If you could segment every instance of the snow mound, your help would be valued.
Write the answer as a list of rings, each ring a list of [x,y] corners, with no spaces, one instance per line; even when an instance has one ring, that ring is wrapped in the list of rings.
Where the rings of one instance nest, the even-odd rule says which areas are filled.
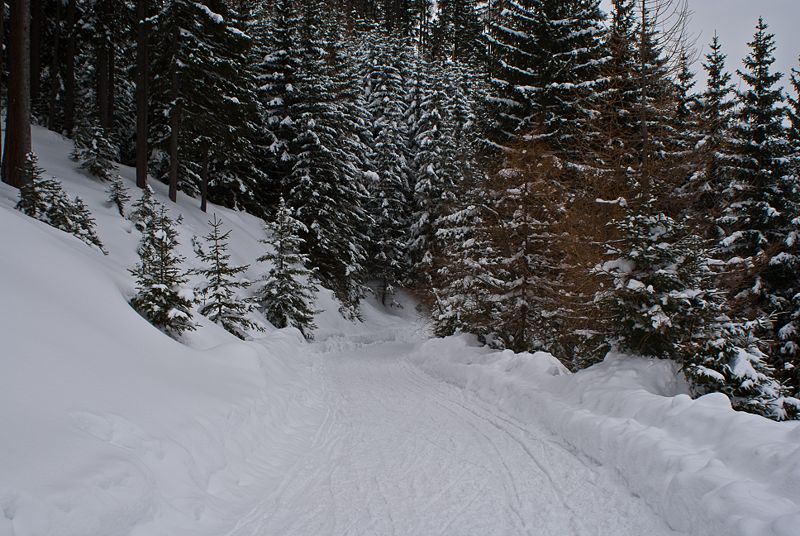
[[[34,145],[46,174],[58,177],[71,195],[79,194],[98,221],[98,233],[109,251],[108,257],[71,236],[15,211],[18,191],[0,184],[0,240],[4,251],[0,258],[0,364],[0,536],[218,535],[232,526],[260,500],[275,488],[313,436],[325,411],[314,391],[315,381],[302,338],[295,330],[271,330],[259,340],[243,342],[198,316],[202,328],[186,337],[182,345],[146,323],[128,304],[135,283],[127,270],[135,264],[139,233],[106,202],[105,185],[77,170],[77,164],[66,159],[72,144],[46,129],[34,128]],[[181,196],[178,206],[167,202],[163,184],[153,184],[158,199],[168,205],[173,217],[183,214],[179,240],[189,268],[197,263],[191,249],[190,236],[207,234],[209,213],[216,212],[232,232],[231,251],[235,263],[252,263],[260,251],[261,221],[246,214],[211,206],[207,215],[196,209],[196,200]],[[123,181],[136,198],[133,169],[122,167]],[[252,267],[247,276],[252,280],[268,267]]]
[[[431,375],[464,388],[523,422],[540,422],[586,456],[617,471],[634,493],[640,496],[678,532],[701,535],[762,536],[795,536],[800,533],[800,424],[793,422],[778,423],[758,416],[733,411],[727,397],[718,393],[691,400],[674,363],[610,354],[603,363],[572,375],[548,353],[521,354],[493,351],[477,345],[473,338],[463,335],[428,341],[408,358]]]

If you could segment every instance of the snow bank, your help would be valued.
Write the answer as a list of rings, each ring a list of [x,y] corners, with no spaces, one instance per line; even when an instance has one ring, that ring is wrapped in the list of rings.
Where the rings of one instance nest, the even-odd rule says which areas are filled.
[[[110,252],[107,257],[71,236],[13,210],[18,191],[0,184],[0,360],[0,536],[218,535],[224,532],[273,491],[318,428],[324,409],[313,391],[314,375],[306,353],[307,345],[295,330],[273,330],[256,341],[242,342],[207,321],[181,345],[152,327],[127,304],[135,283],[126,270],[134,265],[139,234],[106,203],[105,185],[75,170],[77,165],[66,158],[72,144],[53,133],[34,128],[34,147],[47,174],[61,178],[68,193],[81,195],[98,221],[98,233]],[[251,216],[211,206],[232,232],[231,251],[235,263],[252,263],[260,251],[261,221]],[[179,236],[189,267],[195,263],[190,244],[190,236],[206,234],[208,216],[196,208],[197,201],[182,196],[177,206],[167,202],[173,215],[184,214]],[[122,168],[123,180],[134,196],[134,170]],[[153,185],[162,203],[166,197],[163,185]],[[264,268],[252,267],[248,275],[253,280]]]
[[[409,358],[433,376],[466,388],[521,421],[540,421],[572,446],[601,464],[615,468],[633,492],[639,495],[676,530],[690,534],[745,536],[795,536],[800,534],[800,423],[776,423],[758,416],[733,411],[726,396],[714,393],[694,400],[685,394],[686,386],[676,380],[675,364],[610,354],[603,363],[572,375],[553,357],[547,353],[523,354],[492,351],[479,346],[468,336],[459,336],[426,342]]]

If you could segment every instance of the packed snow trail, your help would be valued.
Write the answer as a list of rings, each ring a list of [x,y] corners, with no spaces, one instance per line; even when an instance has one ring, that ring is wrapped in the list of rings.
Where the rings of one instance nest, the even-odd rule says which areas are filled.
[[[410,343],[385,341],[347,345],[340,340],[332,350],[319,342],[312,366],[323,387],[321,395],[327,414],[312,443],[280,485],[232,529],[227,536],[411,535],[416,536],[451,535],[558,535],[677,535],[640,499],[631,494],[617,476],[575,454],[543,430],[524,425],[496,411],[459,388],[432,379],[402,358],[416,346]]]

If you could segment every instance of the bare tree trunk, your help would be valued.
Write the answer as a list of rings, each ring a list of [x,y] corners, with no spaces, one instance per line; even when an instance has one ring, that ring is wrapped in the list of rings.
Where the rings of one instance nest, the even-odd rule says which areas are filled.
[[[41,79],[41,54],[43,13],[41,0],[31,0],[31,25],[30,36],[31,42],[30,46],[31,52],[31,80],[30,87],[32,103],[37,103],[40,95]]]
[[[203,159],[201,175],[201,211],[205,213],[207,209],[208,188],[209,182],[209,168],[210,152],[208,148],[206,148]]]
[[[64,129],[68,137],[72,135],[74,128],[75,100],[76,96],[75,87],[75,61],[77,36],[76,25],[77,9],[76,0],[69,0],[67,7],[67,39],[65,65],[65,74],[64,83],[65,91],[64,114]]]
[[[647,119],[647,92],[648,86],[646,70],[648,61],[647,54],[646,34],[648,30],[648,15],[647,11],[646,0],[641,0],[641,24],[640,49],[639,53],[640,59],[640,98],[641,148],[641,159],[640,166],[641,172],[642,192],[648,199],[650,194],[649,159],[649,135]]]
[[[56,2],[56,12],[55,21],[56,23],[52,49],[52,55],[50,69],[49,111],[48,114],[48,130],[56,131],[57,105],[57,101],[59,86],[59,63],[61,32],[61,2]]]
[[[4,181],[18,188],[24,185],[25,179],[20,172],[31,149],[30,110],[30,0],[12,0],[11,5],[9,64],[9,84],[7,122],[4,157]]]
[[[2,93],[2,75],[4,68],[3,63],[5,51],[4,27],[5,15],[5,0],[0,0],[0,96]],[[5,167],[2,158],[0,158],[0,180],[5,181]],[[2,135],[2,121],[0,121],[0,138]],[[0,113],[2,112],[1,99],[0,101]],[[2,154],[2,148],[0,143],[0,154]]]
[[[109,41],[110,21],[111,17],[110,12],[111,6],[108,0],[101,0],[96,3],[97,15],[102,29],[96,43],[96,69],[98,114],[101,127],[108,132],[111,128],[111,96],[112,88],[111,71],[113,67],[113,46]]]
[[[171,201],[176,202],[177,196],[178,162],[179,128],[180,130],[180,106],[178,102],[178,79],[177,66],[173,61],[171,76],[171,101],[173,108],[171,114],[170,123],[171,133],[170,131],[169,152],[170,161],[169,176],[169,197]]]
[[[148,120],[148,70],[149,66],[147,30],[148,0],[137,0],[137,56],[136,79],[136,112],[137,116],[136,137],[136,180],[138,188],[145,188],[147,184],[148,154],[147,144]]]

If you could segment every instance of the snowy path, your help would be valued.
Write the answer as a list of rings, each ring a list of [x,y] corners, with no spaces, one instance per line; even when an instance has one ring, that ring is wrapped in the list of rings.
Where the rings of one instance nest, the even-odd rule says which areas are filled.
[[[312,365],[322,386],[321,396],[328,413],[315,438],[275,491],[239,521],[227,536],[273,535],[295,536],[352,535],[477,535],[615,535],[677,535],[640,499],[631,494],[617,476],[571,452],[547,432],[513,421],[460,389],[432,379],[401,358],[415,347],[411,344],[391,341],[348,345],[326,352],[322,343]]]

